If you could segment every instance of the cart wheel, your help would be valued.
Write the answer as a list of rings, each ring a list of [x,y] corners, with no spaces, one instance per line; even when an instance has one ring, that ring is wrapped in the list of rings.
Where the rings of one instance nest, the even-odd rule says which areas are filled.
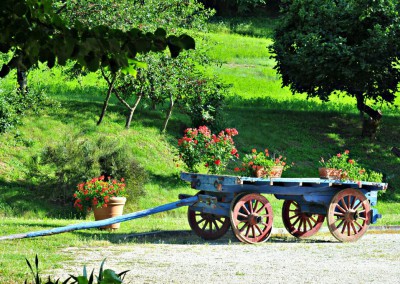
[[[300,238],[306,238],[311,236],[318,232],[324,222],[325,216],[320,214],[302,213],[300,207],[297,202],[292,200],[285,200],[283,204],[282,211],[282,219],[286,229],[289,233],[295,237]]]
[[[239,195],[231,202],[231,211],[230,213],[232,228],[235,235],[240,241],[248,243],[260,243],[266,241],[270,236],[272,230],[273,216],[271,204],[269,202],[265,197],[259,194],[249,193],[251,194]]]
[[[228,217],[216,215],[213,214],[200,212],[192,210],[190,206],[188,208],[188,221],[191,228],[198,236],[205,240],[215,240],[223,236],[229,229],[230,225],[230,221]],[[204,194],[204,191],[201,191],[197,194]]]
[[[333,236],[340,241],[345,242],[353,242],[361,238],[368,228],[370,223],[370,213],[371,208],[368,200],[362,192],[356,189],[348,188],[340,191],[334,195],[330,203],[327,213],[328,227]]]

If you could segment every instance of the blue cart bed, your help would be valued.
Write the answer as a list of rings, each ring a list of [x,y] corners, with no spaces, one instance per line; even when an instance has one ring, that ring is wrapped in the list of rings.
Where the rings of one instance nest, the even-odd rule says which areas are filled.
[[[249,243],[257,243],[266,241],[270,236],[273,223],[273,215],[272,208],[265,194],[273,194],[276,198],[284,200],[282,211],[282,220],[289,233],[298,238],[305,238],[314,235],[321,227],[326,217],[329,230],[335,238],[343,242],[356,241],[365,233],[371,223],[375,223],[381,216],[373,206],[377,204],[378,191],[387,189],[387,183],[358,182],[322,179],[318,178],[270,178],[272,179],[187,173],[181,173],[181,179],[189,182],[192,188],[198,190],[199,201],[189,206],[188,215],[189,224],[195,233],[204,239],[216,239],[224,235],[231,226],[236,237],[241,241]]]

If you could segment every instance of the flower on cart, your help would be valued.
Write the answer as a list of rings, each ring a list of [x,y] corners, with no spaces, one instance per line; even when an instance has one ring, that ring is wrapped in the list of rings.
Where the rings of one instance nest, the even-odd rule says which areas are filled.
[[[319,165],[324,168],[335,169],[339,171],[341,176],[340,177],[341,180],[348,180],[360,182],[361,181],[382,182],[383,176],[382,174],[374,171],[368,171],[359,164],[358,161],[349,157],[350,151],[346,150],[340,154],[340,152],[326,160],[322,156],[319,162]]]
[[[266,172],[272,173],[274,167],[278,166],[282,166],[282,171],[286,170],[292,167],[295,163],[287,163],[287,158],[281,155],[273,154],[271,155],[268,149],[259,152],[255,149],[252,149],[251,153],[245,154],[242,161],[242,166],[241,171],[245,173],[245,175],[252,176],[255,171],[262,169]]]
[[[105,178],[105,176],[99,176],[101,177],[96,177],[81,183],[77,187],[77,191],[72,195],[75,199],[74,206],[78,211],[86,212],[90,212],[94,208],[106,207],[109,202],[111,197],[122,197],[126,196],[126,190],[124,180],[122,177],[121,180],[113,179],[111,177]]]
[[[185,130],[185,135],[178,140],[178,145],[179,157],[185,164],[190,172],[197,172],[199,167],[203,164],[211,174],[220,174],[227,166],[230,160],[238,159],[239,155],[232,137],[238,135],[238,131],[234,128],[228,128],[222,131],[217,134],[213,134],[209,128],[205,126],[201,126],[198,128],[189,128]]]

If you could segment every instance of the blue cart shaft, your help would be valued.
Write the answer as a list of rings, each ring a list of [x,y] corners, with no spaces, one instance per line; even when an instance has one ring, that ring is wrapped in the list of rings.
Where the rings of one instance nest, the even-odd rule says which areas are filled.
[[[54,228],[49,230],[45,230],[41,231],[31,232],[0,237],[0,241],[3,240],[19,239],[24,238],[29,238],[52,235],[57,234],[78,230],[94,228],[98,228],[109,225],[113,224],[127,221],[147,216],[158,213],[175,209],[179,207],[192,205],[199,200],[197,196],[192,197],[186,198],[175,202],[163,205],[153,208],[120,216],[99,221],[95,221],[65,226],[66,227]]]

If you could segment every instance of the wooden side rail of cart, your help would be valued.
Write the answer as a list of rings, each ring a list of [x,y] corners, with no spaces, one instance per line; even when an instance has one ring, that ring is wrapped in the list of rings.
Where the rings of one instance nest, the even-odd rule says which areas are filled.
[[[386,183],[359,182],[321,179],[317,178],[276,178],[270,179],[186,173],[181,173],[181,179],[190,182],[192,188],[198,190],[199,201],[189,207],[188,214],[189,223],[193,231],[204,239],[216,239],[224,235],[231,226],[236,237],[241,241],[249,243],[257,243],[266,241],[270,236],[273,223],[273,214],[271,204],[263,194],[273,194],[276,198],[284,200],[282,211],[283,222],[289,233],[298,238],[305,238],[314,235],[321,227],[326,217],[329,230],[336,239],[343,242],[356,241],[365,233],[371,223],[375,223],[381,216],[373,206],[377,205],[378,191],[388,188]],[[211,198],[214,202],[202,202]]]

